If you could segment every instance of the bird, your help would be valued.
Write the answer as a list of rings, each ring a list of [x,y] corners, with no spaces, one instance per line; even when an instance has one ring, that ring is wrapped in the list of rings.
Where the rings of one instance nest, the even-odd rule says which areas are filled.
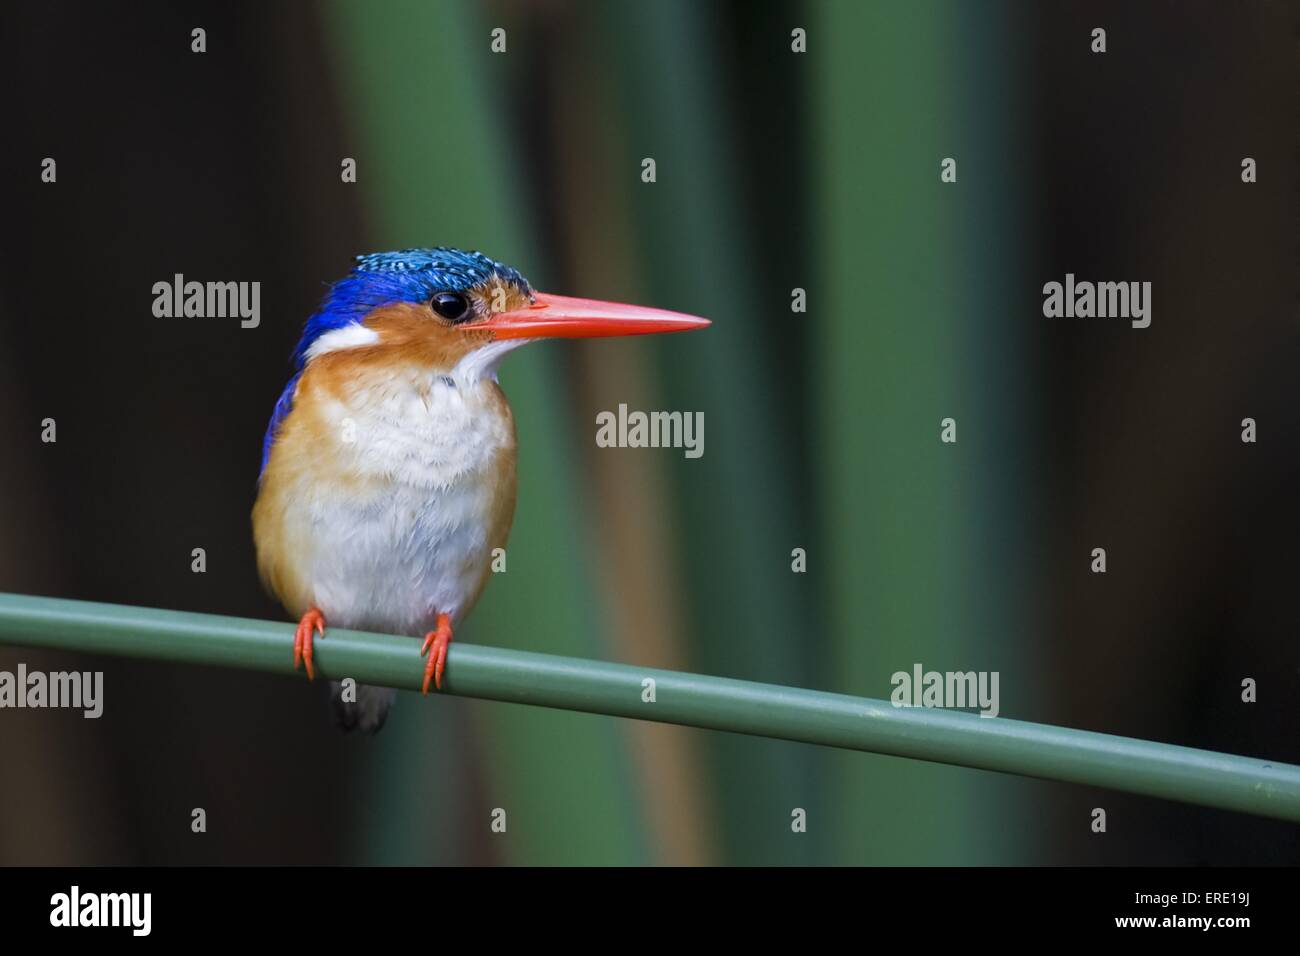
[[[435,246],[357,256],[350,272],[331,286],[318,310],[308,318],[292,358],[293,373],[275,406],[265,435],[252,522],[259,577],[296,621],[292,663],[314,681],[313,641],[326,638],[326,626],[408,635],[421,641],[413,666],[423,667],[422,694],[443,687],[448,645],[486,586],[495,549],[505,548],[515,511],[517,451],[514,417],[496,376],[502,359],[519,346],[549,338],[581,338],[662,333],[704,328],[710,320],[678,312],[539,292],[516,269],[475,251]],[[375,733],[384,725],[397,691],[332,680],[331,695],[335,717],[342,730]]]

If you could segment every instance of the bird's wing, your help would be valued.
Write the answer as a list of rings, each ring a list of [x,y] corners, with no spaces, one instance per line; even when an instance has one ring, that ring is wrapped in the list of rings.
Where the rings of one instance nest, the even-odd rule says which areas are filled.
[[[292,409],[294,393],[303,372],[299,371],[289,381],[276,404],[265,435],[263,447],[263,454],[259,479],[265,471],[270,452],[279,428]]]

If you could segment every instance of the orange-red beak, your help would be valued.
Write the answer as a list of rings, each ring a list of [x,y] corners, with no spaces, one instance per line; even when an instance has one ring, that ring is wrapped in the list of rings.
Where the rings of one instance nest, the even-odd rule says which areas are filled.
[[[710,320],[660,309],[540,293],[535,293],[535,303],[526,308],[495,314],[483,321],[467,324],[465,328],[481,328],[493,330],[497,339],[524,338],[575,338],[620,336],[674,332],[702,328],[711,324]]]

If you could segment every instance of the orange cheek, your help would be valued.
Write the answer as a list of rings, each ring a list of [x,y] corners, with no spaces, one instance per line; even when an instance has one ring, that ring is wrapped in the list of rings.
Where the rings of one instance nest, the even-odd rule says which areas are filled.
[[[400,356],[408,362],[432,369],[449,370],[470,352],[491,340],[491,332],[454,327],[440,320],[425,306],[408,303],[400,303],[375,309],[365,317],[362,324],[380,336],[380,341],[373,346],[340,352],[339,357],[347,357],[350,352],[354,359],[364,362],[379,358]]]

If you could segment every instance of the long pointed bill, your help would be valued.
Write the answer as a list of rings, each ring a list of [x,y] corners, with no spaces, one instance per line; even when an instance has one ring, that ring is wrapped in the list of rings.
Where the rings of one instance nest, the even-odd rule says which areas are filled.
[[[712,324],[706,319],[660,309],[540,293],[535,293],[535,303],[527,308],[495,314],[488,319],[465,327],[491,329],[497,339],[524,338],[574,338],[622,336],[674,332],[702,328]]]

